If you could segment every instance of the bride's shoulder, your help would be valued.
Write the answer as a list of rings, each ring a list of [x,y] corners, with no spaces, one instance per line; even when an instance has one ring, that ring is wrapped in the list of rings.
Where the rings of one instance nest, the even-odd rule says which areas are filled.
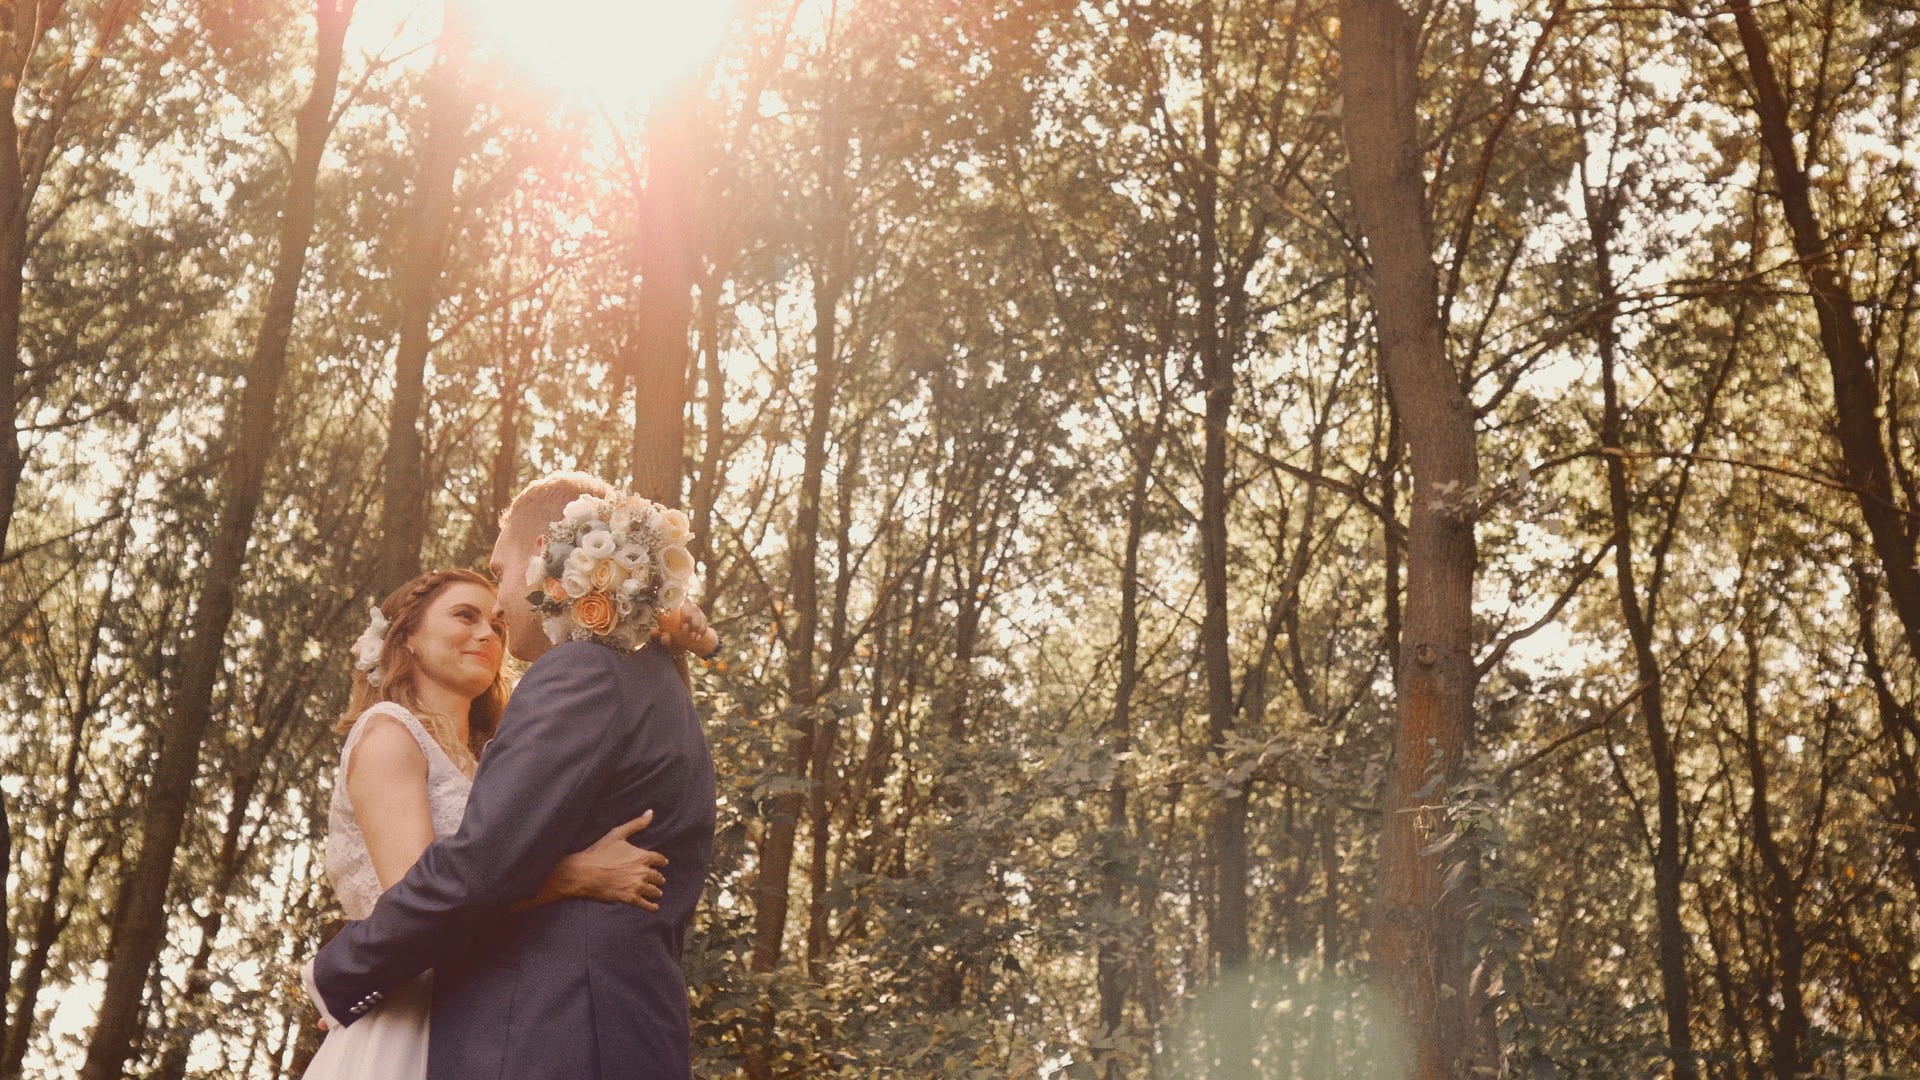
[[[342,748],[342,765],[346,766],[356,757],[376,756],[383,760],[399,764],[424,759],[426,734],[419,720],[405,707],[393,702],[378,702],[361,713],[350,728]]]
[[[417,717],[403,705],[390,701],[377,701],[361,712],[348,729],[347,742],[351,743],[364,733],[376,727],[389,726],[398,726],[410,731],[421,726]]]

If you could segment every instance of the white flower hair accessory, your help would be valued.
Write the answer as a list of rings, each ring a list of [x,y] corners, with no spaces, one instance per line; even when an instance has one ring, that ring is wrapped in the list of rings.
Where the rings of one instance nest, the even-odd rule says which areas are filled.
[[[353,644],[354,664],[355,669],[366,673],[369,686],[378,689],[382,676],[378,666],[384,647],[384,638],[390,623],[379,607],[370,605],[370,623]]]
[[[549,524],[527,569],[531,606],[542,616],[544,630],[555,645],[570,640],[593,640],[630,652],[642,646],[656,628],[661,614],[676,609],[693,591],[694,561],[686,546],[693,537],[685,514],[637,496],[618,493],[606,498],[583,494],[565,506],[562,518]]]

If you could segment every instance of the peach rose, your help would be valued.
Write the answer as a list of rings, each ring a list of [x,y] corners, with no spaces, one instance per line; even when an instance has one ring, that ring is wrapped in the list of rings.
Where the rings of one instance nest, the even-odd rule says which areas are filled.
[[[544,592],[549,599],[559,603],[565,603],[568,598],[568,594],[558,579],[548,578],[543,583]]]
[[[619,580],[619,573],[617,565],[609,560],[599,564],[589,575],[589,580],[594,589],[599,592],[610,592]]]
[[[612,600],[602,592],[592,591],[575,601],[573,609],[574,622],[581,628],[596,636],[611,633],[618,624],[618,615]]]

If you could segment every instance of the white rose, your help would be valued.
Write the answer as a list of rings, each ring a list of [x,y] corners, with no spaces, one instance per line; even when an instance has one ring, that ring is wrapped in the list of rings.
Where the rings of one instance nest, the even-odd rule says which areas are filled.
[[[357,666],[369,669],[377,665],[383,648],[383,639],[369,634],[361,635],[352,646]]]
[[[625,569],[631,571],[637,570],[646,563],[648,556],[647,548],[631,544],[620,548],[614,555],[615,560]]]
[[[545,555],[536,554],[530,557],[526,570],[526,585],[531,589],[539,588],[547,576]]]
[[[618,546],[611,532],[599,530],[585,534],[580,540],[576,551],[586,553],[596,560],[608,558],[614,554]]]
[[[691,579],[694,571],[694,559],[684,546],[674,545],[663,549],[660,554],[661,565],[667,578],[684,582]]]
[[[584,596],[591,591],[591,582],[587,575],[569,569],[561,578],[561,583],[570,598],[578,598]]]
[[[627,573],[614,561],[601,561],[588,575],[590,581],[595,588],[604,592],[613,590],[627,579]]]
[[[608,520],[610,528],[614,534],[623,534],[629,531],[635,523],[635,516],[632,510],[626,506],[613,510]]]
[[[584,546],[570,553],[565,561],[563,574],[570,574],[589,575],[601,559],[588,554]]]
[[[581,495],[566,505],[563,511],[563,519],[577,524],[591,519],[597,516],[601,509],[601,500],[589,495]]]
[[[684,545],[692,539],[690,524],[685,514],[677,509],[664,509],[658,516],[657,525],[666,544],[678,546]]]

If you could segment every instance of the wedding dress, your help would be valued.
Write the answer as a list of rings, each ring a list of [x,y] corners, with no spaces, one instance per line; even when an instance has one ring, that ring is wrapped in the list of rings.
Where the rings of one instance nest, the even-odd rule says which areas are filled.
[[[453,834],[460,824],[471,783],[406,708],[384,701],[371,707],[356,720],[344,743],[331,801],[325,863],[329,880],[348,919],[366,919],[382,891],[364,837],[356,821],[347,790],[347,777],[353,750],[377,715],[398,720],[419,744],[428,764],[428,801],[435,839]],[[431,992],[431,972],[385,995],[383,1000],[351,1026],[332,1028],[309,1065],[303,1080],[422,1080],[426,1076]]]

